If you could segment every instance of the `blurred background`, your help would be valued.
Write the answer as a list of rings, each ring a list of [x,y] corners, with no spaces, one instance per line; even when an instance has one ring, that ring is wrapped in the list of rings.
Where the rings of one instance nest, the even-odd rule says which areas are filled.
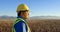
[[[4,16],[2,15],[6,16],[4,15],[9,16],[17,16],[16,13],[17,6],[22,3],[23,3],[27,4],[32,12],[30,13],[30,17],[35,16],[60,16],[59,13],[60,15],[59,11],[60,13],[60,0],[0,0],[0,16]]]
[[[17,16],[16,9],[17,11],[17,6],[21,4],[22,3],[24,3],[28,5],[31,11],[30,14],[28,21],[28,23],[30,27],[32,32],[60,32],[60,0],[0,0],[0,32],[12,32],[12,25]]]

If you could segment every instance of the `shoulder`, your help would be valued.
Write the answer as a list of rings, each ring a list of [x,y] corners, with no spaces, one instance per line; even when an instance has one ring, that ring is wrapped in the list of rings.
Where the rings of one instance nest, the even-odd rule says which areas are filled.
[[[19,21],[18,23],[23,24],[24,23],[25,25],[25,22],[23,21]],[[17,24],[17,23],[16,23],[16,24]]]
[[[14,26],[21,26],[26,24],[22,21],[17,22]]]
[[[22,25],[26,25],[26,23],[25,22],[21,20],[22,21],[17,22],[16,25],[19,25],[17,24]]]
[[[19,22],[25,23],[25,21],[21,18],[16,18],[16,19],[14,23],[21,23]]]

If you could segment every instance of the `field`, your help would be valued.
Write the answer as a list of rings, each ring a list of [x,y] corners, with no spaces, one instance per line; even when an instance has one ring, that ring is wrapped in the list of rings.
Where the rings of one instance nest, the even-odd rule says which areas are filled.
[[[31,30],[31,32],[60,32],[60,20],[30,20],[28,23]],[[9,21],[0,21],[0,32],[12,32],[12,27],[13,21],[11,20]]]

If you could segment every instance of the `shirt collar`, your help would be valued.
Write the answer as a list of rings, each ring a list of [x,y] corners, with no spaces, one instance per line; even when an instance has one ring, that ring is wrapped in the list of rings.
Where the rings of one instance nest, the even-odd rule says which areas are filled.
[[[18,16],[17,18],[22,18],[22,16]]]

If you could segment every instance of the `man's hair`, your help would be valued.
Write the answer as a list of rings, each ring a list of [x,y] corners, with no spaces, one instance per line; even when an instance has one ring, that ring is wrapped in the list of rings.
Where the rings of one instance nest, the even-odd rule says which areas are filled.
[[[17,13],[17,16],[20,16],[21,15],[21,11]]]

